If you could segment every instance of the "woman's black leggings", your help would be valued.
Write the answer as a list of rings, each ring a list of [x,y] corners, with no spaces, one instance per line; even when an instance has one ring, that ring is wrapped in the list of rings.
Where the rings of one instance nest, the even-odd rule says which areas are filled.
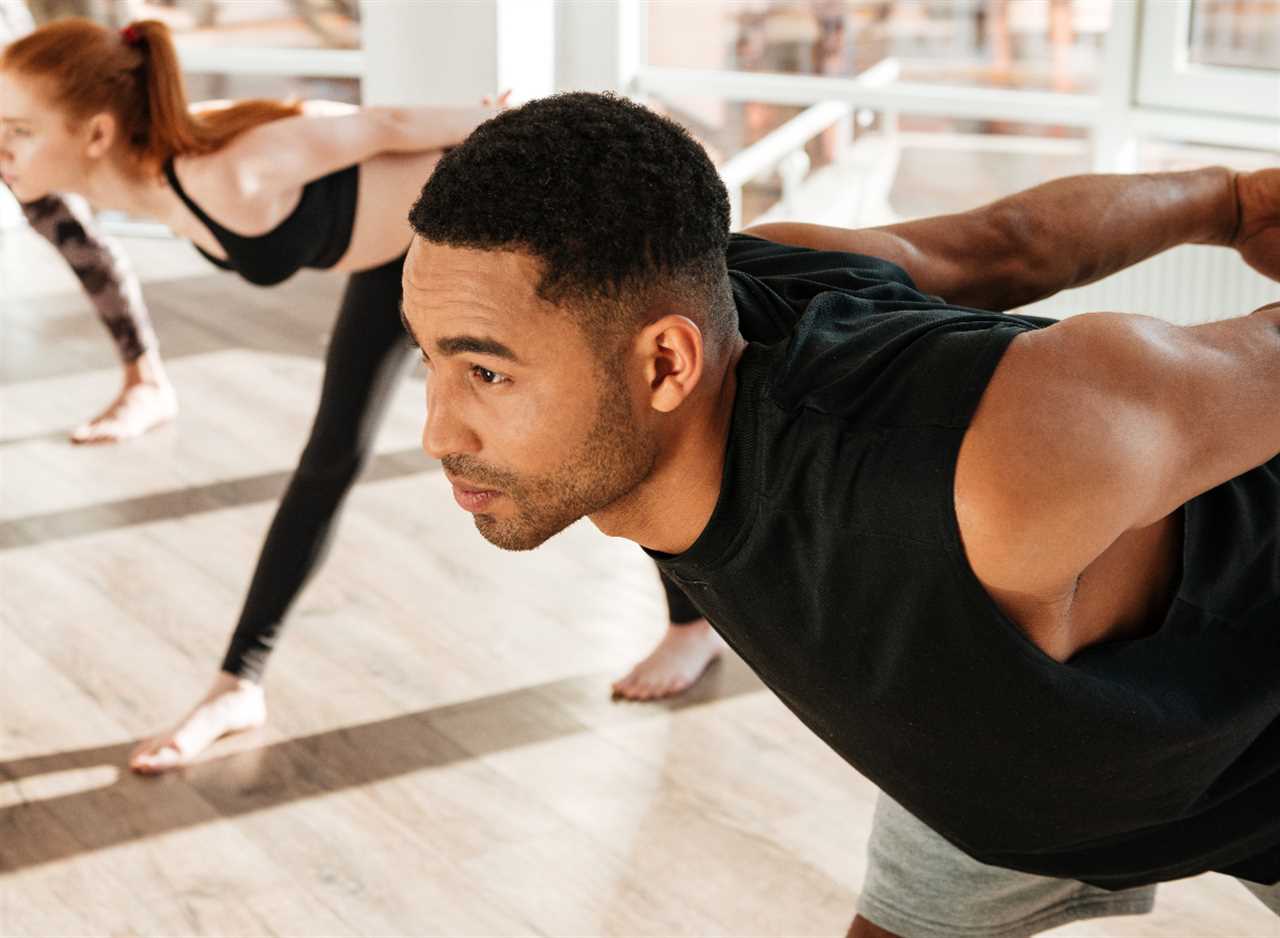
[[[290,606],[325,554],[343,500],[371,454],[374,438],[397,384],[414,353],[399,319],[402,258],[349,277],[328,348],[320,400],[308,442],[270,527],[240,617],[222,665],[224,672],[255,680],[260,679]],[[702,616],[677,587],[663,577],[671,622],[688,623]]]

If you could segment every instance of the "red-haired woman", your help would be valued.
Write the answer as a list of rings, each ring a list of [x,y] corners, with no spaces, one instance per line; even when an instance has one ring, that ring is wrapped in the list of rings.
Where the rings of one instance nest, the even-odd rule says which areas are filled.
[[[493,112],[488,108],[368,108],[247,101],[192,114],[185,99],[177,58],[166,26],[156,21],[137,22],[117,34],[84,19],[51,23],[8,47],[0,57],[0,114],[6,132],[0,154],[0,171],[22,199],[37,198],[51,191],[79,191],[95,205],[159,220],[190,241],[212,262],[262,286],[279,283],[304,266],[350,271],[327,354],[321,399],[307,445],[270,528],[235,632],[213,687],[195,709],[167,733],[139,746],[130,763],[139,772],[161,771],[188,761],[221,735],[261,724],[266,716],[260,677],[287,610],[324,552],[338,508],[370,452],[372,438],[395,383],[412,354],[400,321],[401,267],[411,234],[405,215],[444,149],[459,142]],[[627,696],[659,696],[691,683],[719,650],[719,642],[695,608],[671,606],[675,621],[694,620],[695,628],[671,628],[661,645],[618,689]]]
[[[20,204],[31,227],[57,249],[80,282],[116,346],[124,372],[123,386],[118,396],[102,413],[75,429],[70,437],[76,443],[106,443],[137,436],[173,417],[177,411],[177,399],[163,369],[156,339],[136,276],[122,248],[99,230],[91,210],[82,200],[53,193]],[[32,31],[36,25],[22,0],[0,0],[0,47]]]

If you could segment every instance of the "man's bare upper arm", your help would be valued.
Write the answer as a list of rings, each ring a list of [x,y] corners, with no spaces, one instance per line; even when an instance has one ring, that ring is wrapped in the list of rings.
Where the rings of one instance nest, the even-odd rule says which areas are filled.
[[[1030,594],[1048,594],[1068,588],[1085,568],[1126,531],[1154,523],[1197,495],[1266,461],[1280,449],[1280,424],[1274,403],[1280,388],[1280,340],[1275,326],[1251,316],[1188,329],[1145,317],[1103,313],[1077,317],[1015,338],[988,387],[961,448],[955,486],[956,510],[968,558],[980,580],[990,587]]]
[[[944,286],[956,278],[950,261],[940,256],[926,256],[906,238],[894,231],[894,227],[851,229],[803,223],[779,222],[758,225],[745,229],[743,233],[779,243],[818,250],[863,254],[892,262],[906,270],[919,289],[927,293],[939,293],[938,287]]]
[[[757,225],[744,229],[743,233],[779,243],[818,250],[854,253],[878,257],[905,266],[911,260],[909,248],[898,238],[882,230],[873,228],[853,229],[794,222],[776,222]]]

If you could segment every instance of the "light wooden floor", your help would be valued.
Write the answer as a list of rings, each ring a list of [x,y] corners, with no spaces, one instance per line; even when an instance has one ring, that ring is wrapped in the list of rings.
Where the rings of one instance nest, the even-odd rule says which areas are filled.
[[[374,468],[351,498],[333,555],[299,603],[267,684],[273,720],[263,733],[218,747],[206,762],[179,775],[147,781],[120,769],[130,745],[185,709],[212,677],[274,505],[307,429],[339,282],[325,275],[301,275],[280,290],[258,291],[207,269],[182,245],[132,241],[184,410],[178,423],[124,447],[71,448],[64,433],[113,395],[117,378],[110,349],[61,261],[29,232],[4,238],[0,450],[0,933],[7,935],[841,935],[860,890],[874,788],[824,748],[736,661],[719,666],[693,694],[673,705],[611,705],[607,684],[658,637],[665,612],[653,568],[637,549],[581,524],[532,554],[504,554],[480,539],[434,466],[418,452],[421,380],[409,379],[381,436]],[[1278,936],[1278,923],[1230,880],[1207,877],[1166,887],[1155,915],[1071,925],[1061,935]]]

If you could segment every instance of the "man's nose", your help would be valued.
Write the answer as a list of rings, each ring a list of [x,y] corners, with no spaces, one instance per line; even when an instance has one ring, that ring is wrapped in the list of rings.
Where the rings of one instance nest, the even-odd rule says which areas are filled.
[[[468,427],[444,389],[432,387],[432,379],[427,379],[426,404],[427,413],[422,436],[422,447],[428,456],[437,459],[454,454],[473,453],[479,448],[476,436]]]

